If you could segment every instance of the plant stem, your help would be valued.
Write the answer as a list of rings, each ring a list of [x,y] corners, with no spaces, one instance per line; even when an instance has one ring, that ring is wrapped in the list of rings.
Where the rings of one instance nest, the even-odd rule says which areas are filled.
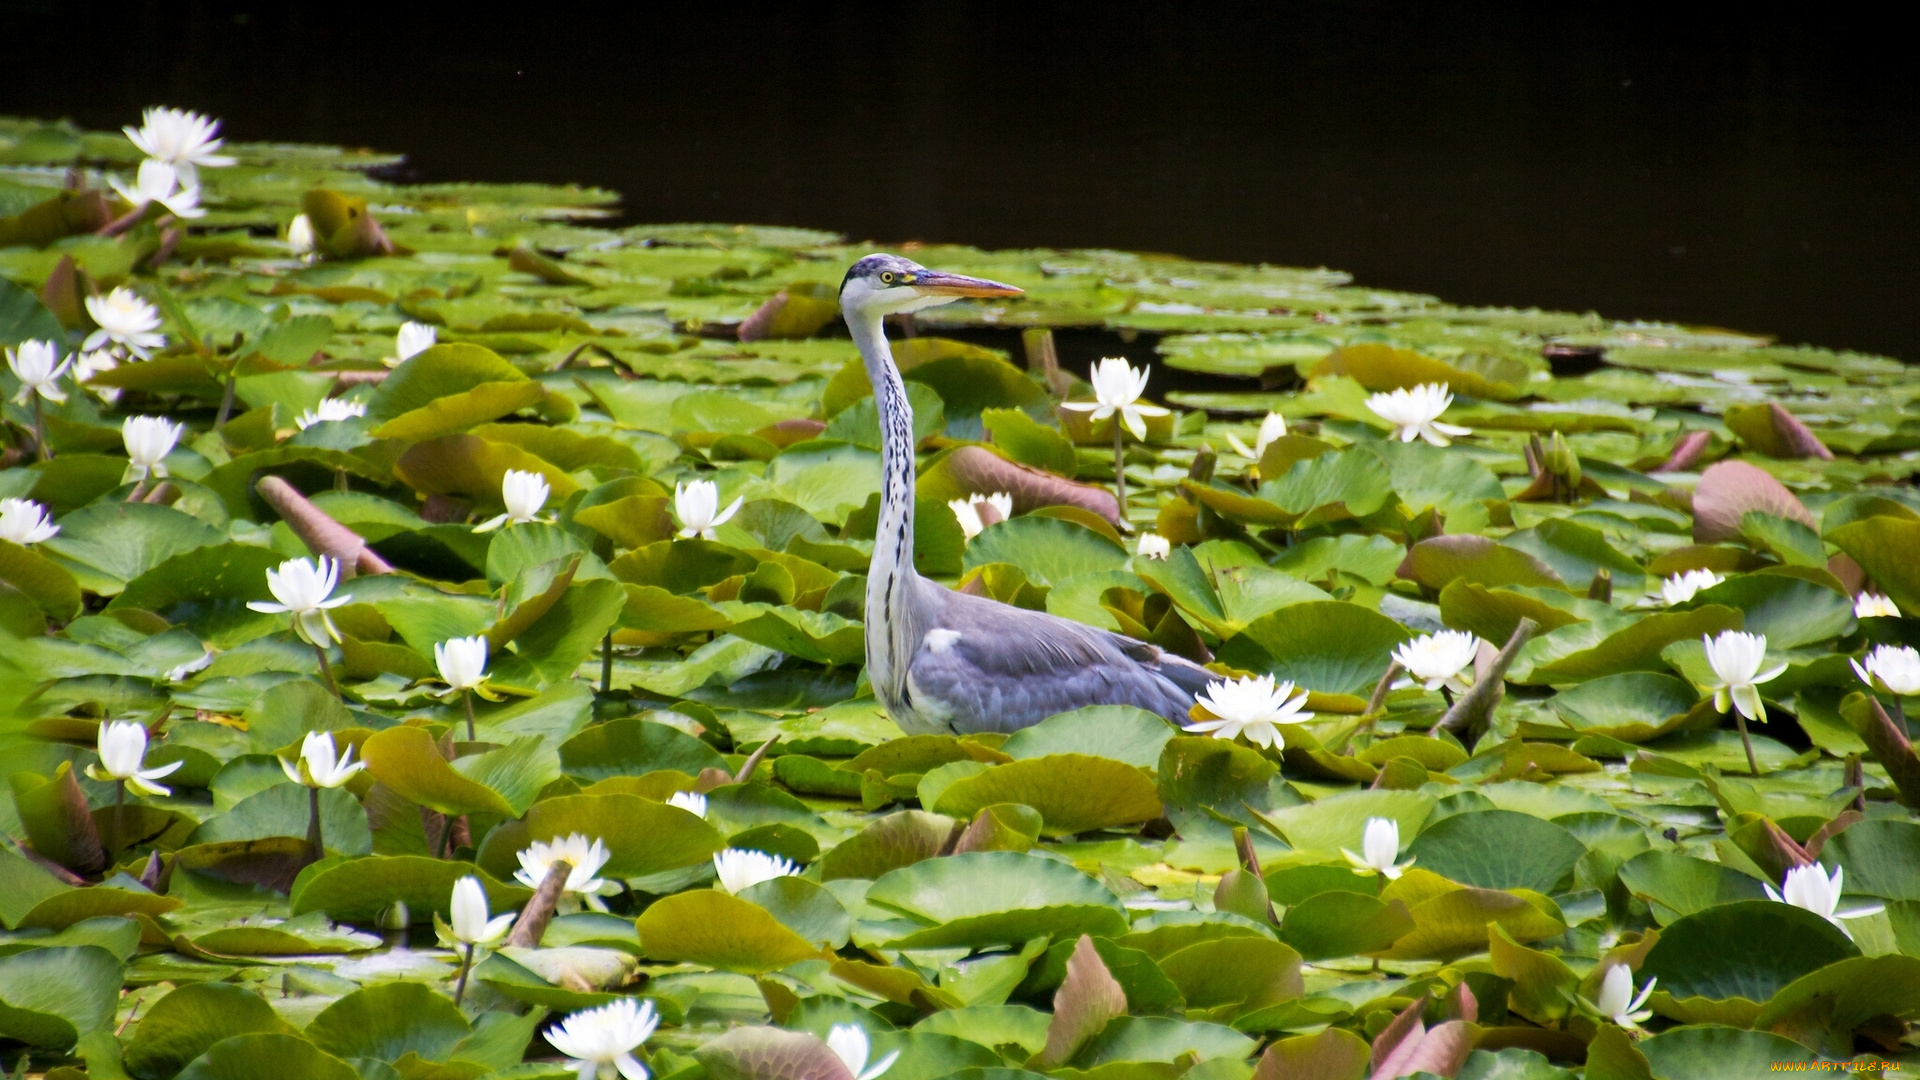
[[[1912,733],[1907,720],[1904,709],[1904,701],[1900,694],[1895,693],[1890,695],[1893,704],[1892,717],[1901,732],[1911,738]]]
[[[602,649],[601,677],[600,693],[605,694],[610,693],[613,664],[613,636],[610,630],[603,640]]]
[[[336,699],[343,701],[340,689],[331,667],[325,647],[316,643],[314,647],[316,651],[324,678],[329,689]]]
[[[316,862],[324,858],[324,851],[321,816],[320,791],[319,787],[309,787],[309,804],[310,816],[307,839],[312,860]]]
[[[1735,708],[1734,715],[1737,727],[1743,743],[1751,774],[1756,778],[1760,775],[1744,715]]]
[[[472,966],[475,946],[471,943],[466,943],[464,955],[457,981],[454,1003],[457,1008],[462,1002],[470,971]]]
[[[474,707],[472,701],[472,691],[469,689],[462,692],[462,697],[465,713],[468,738],[469,743],[476,740]]]
[[[39,461],[44,462],[51,459],[53,455],[47,444],[45,433],[42,395],[36,390],[32,395],[34,411],[34,428],[36,452]]]
[[[1112,418],[1114,438],[1115,472],[1116,494],[1120,518],[1123,528],[1128,520],[1126,484],[1124,474],[1123,434],[1122,417],[1117,412]]]
[[[237,372],[236,368],[230,368],[227,377],[220,406],[218,410],[213,430],[217,432],[221,431],[229,418],[235,401],[236,394]]]
[[[1452,708],[1454,704],[1454,697],[1450,687],[1443,685],[1440,689],[1444,700],[1448,709]]]
[[[115,809],[113,819],[113,832],[112,849],[117,851],[121,847],[123,832],[123,812],[125,800],[125,781],[118,781],[116,785],[116,794]]]

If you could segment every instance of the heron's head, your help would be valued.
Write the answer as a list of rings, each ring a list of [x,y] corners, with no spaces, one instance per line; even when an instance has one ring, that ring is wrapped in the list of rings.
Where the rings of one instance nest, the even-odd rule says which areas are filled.
[[[906,258],[887,254],[872,254],[859,260],[850,267],[841,285],[840,300],[843,312],[850,317],[907,313],[969,297],[1008,297],[1022,294],[1022,289],[994,281],[928,269]]]

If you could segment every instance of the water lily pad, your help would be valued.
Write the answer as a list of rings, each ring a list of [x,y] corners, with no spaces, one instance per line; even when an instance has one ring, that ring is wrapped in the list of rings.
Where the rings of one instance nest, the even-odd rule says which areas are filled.
[[[231,983],[189,983],[169,992],[148,1010],[125,1049],[124,1064],[127,1072],[140,1080],[168,1080],[215,1044],[227,1038],[245,1034],[287,1032],[288,1027],[257,993]]]
[[[328,1054],[296,1035],[266,1032],[236,1035],[215,1043],[177,1075],[185,1080],[244,1080],[268,1074],[293,1080],[358,1080],[360,1074],[345,1062]]]
[[[1069,865],[1034,859],[1016,852],[978,852],[928,860],[890,872],[875,881],[867,894],[867,902],[899,912],[924,927],[901,935],[890,947],[925,948],[964,944],[978,946],[1023,942],[1036,937],[1085,932],[1109,937],[1124,930],[1126,923],[1117,900],[1107,888]]]
[[[62,1051],[72,1047],[81,1036],[111,1026],[119,992],[123,966],[117,957],[94,945],[42,948],[0,957],[0,1035],[31,1045]]]
[[[1719,1002],[1734,999],[1758,1005],[1798,978],[1831,964],[1859,955],[1859,950],[1840,929],[1820,916],[1788,904],[1764,900],[1728,902],[1687,915],[1667,925],[1641,967],[1640,975],[1660,979],[1659,991],[1682,1004],[1695,997]]]
[[[954,782],[940,794],[932,810],[954,817],[969,818],[986,806],[998,803],[1020,803],[1039,811],[1049,834],[1062,835],[1151,820],[1162,815],[1154,781],[1139,768],[1107,758],[1064,752],[989,767],[981,773]]]
[[[528,844],[578,834],[604,841],[611,854],[602,874],[617,878],[638,877],[702,863],[728,845],[724,836],[710,824],[689,811],[634,794],[607,793],[558,796],[534,804],[521,823],[508,822],[486,838],[475,861],[503,880],[518,868],[516,853]]]
[[[668,725],[630,717],[623,717],[589,728],[560,746],[561,765],[568,774],[590,781],[616,776],[638,776],[661,770],[674,770],[696,776],[706,768],[725,768],[726,760],[708,744]]]
[[[304,1034],[318,1048],[343,1059],[371,1058],[391,1063],[410,1053],[430,1061],[445,1061],[454,1049],[471,1031],[471,1026],[451,1000],[416,982],[390,981],[361,988],[332,1003],[310,1022]]]
[[[752,974],[778,969],[799,961],[819,957],[819,950],[764,908],[717,890],[694,890],[665,897],[648,907],[637,922],[646,956],[659,961],[690,961],[725,970]]]
[[[1565,829],[1535,817],[1506,810],[1486,810],[1454,815],[1428,825],[1407,849],[1422,868],[1463,884],[1490,889],[1527,889],[1542,893],[1555,893],[1587,849]]]
[[[1345,890],[1320,892],[1297,901],[1288,910],[1279,930],[1280,938],[1309,962],[1376,952],[1390,947],[1399,937],[1413,929],[1413,920],[1403,902],[1384,902],[1371,895]]]
[[[1793,1040],[1775,1034],[1713,1025],[1678,1027],[1637,1044],[1657,1080],[1734,1080],[1785,1067],[1796,1071],[1802,1064],[1820,1061],[1819,1055]]]
[[[1357,604],[1331,600],[1294,605],[1257,619],[1223,646],[1218,657],[1226,664],[1296,682],[1299,687],[1327,694],[1367,695],[1387,669],[1392,648],[1411,635],[1396,621]]]
[[[1633,893],[1649,903],[1657,920],[1664,924],[1717,905],[1739,901],[1761,899],[1765,896],[1761,881],[1723,865],[1672,852],[1649,851],[1629,859],[1619,870],[1620,881]]]
[[[993,563],[1008,563],[1019,566],[1033,583],[1055,585],[1076,575],[1123,569],[1127,561],[1127,552],[1093,530],[1079,524],[1057,518],[1024,515],[989,527],[967,544],[963,566],[967,570]]]
[[[532,890],[513,884],[504,884],[469,864],[415,855],[376,855],[360,857],[333,857],[308,866],[296,879],[289,900],[294,915],[323,910],[332,920],[363,926],[375,926],[382,910],[396,902],[406,903],[414,922],[427,922],[434,913],[448,919],[452,887],[459,878],[473,873],[480,878],[492,911],[518,908],[531,898]]]
[[[1587,681],[1556,694],[1549,704],[1567,725],[1579,733],[1603,735],[1633,743],[1645,742],[1678,728],[1699,699],[1694,687],[1672,676],[1650,672],[1625,672]]]
[[[367,763],[369,773],[406,798],[445,814],[488,812],[513,817],[525,812],[545,785],[560,776],[560,761],[554,749],[542,739],[529,737],[479,755],[459,758],[449,764],[424,728],[397,727],[375,734],[362,745],[362,757]]]
[[[999,750],[1017,760],[1057,754],[1093,755],[1119,761],[1145,770],[1156,767],[1166,744],[1175,734],[1175,729],[1159,716],[1128,706],[1090,706],[1051,717],[1011,735]]]

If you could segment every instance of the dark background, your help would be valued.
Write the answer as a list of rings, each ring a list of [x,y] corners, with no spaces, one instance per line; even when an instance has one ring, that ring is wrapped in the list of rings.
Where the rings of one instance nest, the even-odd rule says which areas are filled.
[[[418,179],[578,181],[622,190],[629,221],[701,220],[809,225],[879,240],[943,240],[990,246],[1102,246],[1348,269],[1365,284],[1429,292],[1455,302],[1558,308],[1733,326],[1806,342],[1920,358],[1916,68],[1898,27],[1835,7],[1315,2],[1276,5],[830,2],[747,10],[715,2],[596,11],[560,4],[145,3],[76,5],[55,0],[6,0],[0,18],[10,69],[0,84],[0,110],[114,128],[155,102],[207,109],[238,139],[323,141],[406,152]]]

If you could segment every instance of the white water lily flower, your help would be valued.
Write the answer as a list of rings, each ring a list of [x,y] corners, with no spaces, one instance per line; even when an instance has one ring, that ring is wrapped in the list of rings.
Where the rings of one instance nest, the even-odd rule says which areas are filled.
[[[1725,713],[1731,704],[1746,719],[1759,721],[1764,719],[1764,707],[1757,685],[1769,681],[1784,672],[1788,665],[1782,664],[1764,672],[1760,670],[1765,659],[1766,636],[1726,630],[1716,637],[1702,637],[1707,659],[1719,682],[1712,688],[1716,710]]]
[[[316,246],[316,235],[309,215],[302,213],[295,216],[290,222],[287,230],[286,241],[293,254],[304,256],[312,253]]]
[[[676,484],[674,496],[675,515],[682,526],[677,535],[683,538],[699,537],[710,540],[716,537],[716,528],[730,520],[742,505],[745,498],[739,496],[723,511],[718,511],[719,496],[717,483],[707,480],[696,480],[683,484]]]
[[[167,670],[163,675],[167,682],[182,682],[190,676],[204,670],[210,666],[215,655],[211,650],[207,650],[197,659],[183,663]]]
[[[1006,492],[1000,492],[988,495],[975,494],[966,499],[949,501],[948,505],[961,526],[965,539],[970,540],[980,534],[986,527],[1008,519],[1012,516],[1012,495]]]
[[[755,850],[728,848],[713,856],[713,863],[722,886],[729,894],[735,894],[755,884],[799,873],[798,867],[787,859]]]
[[[104,297],[88,297],[85,301],[87,312],[98,328],[85,339],[82,348],[91,351],[111,342],[144,360],[150,358],[150,350],[166,345],[165,336],[157,331],[162,320],[157,308],[131,289],[123,286],[113,289]]]
[[[366,767],[365,761],[352,762],[352,746],[348,746],[344,754],[338,753],[332,733],[323,731],[307,732],[303,742],[298,763],[283,758],[279,760],[284,772],[294,782],[310,788],[331,789],[341,787],[354,775]]]
[[[1879,913],[1885,909],[1883,904],[1871,904],[1853,907],[1843,911],[1838,908],[1843,891],[1843,868],[1835,867],[1830,878],[1818,863],[1791,868],[1786,874],[1783,890],[1777,890],[1769,883],[1763,886],[1770,899],[1808,910],[1826,919],[1850,938],[1852,934],[1841,920],[1863,917]]]
[[[1657,982],[1657,978],[1650,978],[1636,996],[1631,971],[1625,964],[1615,964],[1607,969],[1594,1003],[1596,1010],[1622,1028],[1637,1029],[1639,1024],[1652,1016],[1652,1011],[1642,1009]]]
[[[123,421],[122,429],[124,446],[130,460],[125,479],[144,480],[151,476],[164,477],[169,476],[163,459],[173,451],[185,427],[160,417],[134,416]]]
[[[122,392],[118,387],[104,386],[86,386],[87,381],[94,376],[117,368],[121,360],[109,349],[98,349],[82,353],[75,358],[72,371],[73,380],[111,405],[117,403]]]
[[[502,497],[506,512],[476,526],[473,532],[485,532],[495,530],[507,525],[532,523],[550,494],[550,486],[540,473],[510,469],[505,472],[502,482]]]
[[[403,362],[437,343],[437,329],[432,325],[409,321],[401,326],[396,335],[396,362]]]
[[[488,640],[483,634],[469,637],[457,638],[438,643],[434,647],[434,659],[441,679],[447,683],[450,693],[473,689],[484,681],[488,654]]]
[[[46,508],[36,502],[18,498],[0,499],[0,539],[23,546],[27,546],[47,540],[59,533],[60,527],[52,523],[51,517]]]
[[[1920,652],[1910,646],[1879,645],[1868,653],[1863,661],[1849,660],[1859,678],[1870,686],[1901,697],[1920,694]]]
[[[1096,422],[1118,414],[1124,427],[1138,440],[1144,441],[1148,436],[1144,417],[1169,415],[1169,410],[1163,407],[1138,401],[1146,387],[1151,369],[1149,364],[1134,370],[1124,358],[1110,358],[1101,359],[1089,373],[1089,379],[1094,389],[1096,400],[1092,402],[1063,402],[1061,407],[1071,410],[1089,412],[1091,420]]]
[[[517,916],[511,912],[490,919],[488,901],[483,885],[477,877],[469,875],[459,879],[453,887],[450,904],[450,926],[454,939],[463,944],[490,948],[504,938]]]
[[[1252,447],[1247,446],[1238,436],[1230,432],[1225,435],[1226,440],[1235,453],[1257,463],[1263,455],[1266,448],[1275,440],[1285,435],[1287,430],[1285,420],[1281,414],[1269,412],[1260,425],[1256,434],[1256,441]]]
[[[1901,612],[1895,603],[1885,595],[1863,592],[1856,598],[1855,611],[1856,618],[1871,618],[1876,617],[1897,618],[1901,617]]]
[[[1308,698],[1306,691],[1297,692],[1293,681],[1276,682],[1272,675],[1242,677],[1238,680],[1213,682],[1196,699],[1213,718],[1184,725],[1183,730],[1229,740],[1244,735],[1256,745],[1273,749],[1282,743],[1279,727],[1312,719],[1315,713],[1303,710]]]
[[[296,419],[296,424],[300,430],[305,430],[318,423],[338,422],[358,417],[364,417],[367,413],[367,405],[360,401],[351,401],[339,398],[328,398],[322,400],[316,408],[303,411]]]
[[[86,765],[85,772],[91,779],[103,782],[120,781],[146,795],[169,795],[170,788],[153,782],[174,772],[184,765],[185,761],[177,761],[152,769],[144,768],[144,759],[148,744],[148,733],[141,724],[128,721],[103,722],[99,728],[97,746],[100,763]]]
[[[1661,597],[1669,607],[1690,601],[1699,592],[1721,584],[1725,579],[1719,574],[1707,569],[1694,569],[1669,577],[1661,584]]]
[[[67,393],[58,386],[58,381],[71,365],[71,358],[61,362],[55,342],[41,340],[23,341],[17,348],[9,348],[6,354],[9,368],[22,385],[14,398],[15,403],[25,404],[34,393],[55,402],[65,402]]]
[[[1450,405],[1453,399],[1446,383],[1431,383],[1371,395],[1366,402],[1369,409],[1395,427],[1394,436],[1404,443],[1420,438],[1437,447],[1450,446],[1450,436],[1462,436],[1470,433],[1470,428],[1440,423],[1438,419]]]
[[[1365,824],[1362,840],[1362,852],[1358,854],[1344,848],[1340,849],[1358,874],[1381,874],[1390,880],[1398,879],[1407,868],[1413,865],[1416,859],[1410,858],[1403,863],[1395,862],[1400,848],[1400,835],[1397,820],[1383,817],[1370,817]]]
[[[1145,532],[1139,537],[1136,554],[1142,557],[1164,560],[1170,556],[1172,545],[1168,538],[1153,532]]]
[[[326,612],[351,601],[351,594],[330,597],[338,582],[339,564],[335,559],[323,557],[316,560],[296,559],[284,562],[276,569],[266,570],[268,585],[277,602],[249,601],[249,609],[266,613],[289,613],[293,615],[293,626],[299,637],[318,647],[326,637],[338,643],[342,638]]]
[[[176,169],[183,184],[198,185],[197,168],[230,166],[236,162],[232,157],[217,154],[223,140],[217,136],[219,121],[191,111],[164,107],[149,107],[143,112],[143,126],[137,129],[130,126],[123,128],[130,141],[145,154]]]
[[[703,818],[707,817],[708,801],[704,794],[688,791],[673,792],[666,804],[685,810]]]
[[[659,1021],[652,1001],[641,1002],[629,996],[600,1007],[570,1014],[558,1025],[546,1029],[544,1036],[553,1047],[571,1059],[567,1067],[575,1070],[578,1080],[648,1080],[648,1070],[633,1054],[652,1034]]]
[[[866,1064],[870,1053],[870,1043],[868,1035],[860,1025],[848,1023],[835,1025],[830,1028],[826,1041],[828,1046],[845,1065],[857,1080],[873,1080],[888,1070],[900,1056],[900,1051],[895,1050],[877,1062],[869,1069]]]
[[[1474,662],[1481,640],[1470,632],[1446,630],[1418,637],[1393,649],[1392,656],[1412,677],[1408,683],[1419,681],[1427,691],[1433,691],[1445,687],[1456,693],[1466,693],[1471,683],[1465,674]]]
[[[535,841],[517,854],[521,869],[515,872],[515,879],[530,888],[539,888],[553,862],[565,860],[571,868],[562,889],[564,897],[583,899],[594,910],[605,911],[600,895],[619,892],[620,885],[600,879],[596,876],[612,855],[600,839],[574,833],[565,837],[546,842]]]
[[[176,217],[188,219],[204,216],[206,211],[199,206],[200,188],[196,185],[181,185],[177,171],[171,164],[154,159],[148,159],[139,166],[135,182],[131,187],[122,185],[117,179],[110,180],[110,185],[122,198],[137,208],[155,203],[159,204]]]

